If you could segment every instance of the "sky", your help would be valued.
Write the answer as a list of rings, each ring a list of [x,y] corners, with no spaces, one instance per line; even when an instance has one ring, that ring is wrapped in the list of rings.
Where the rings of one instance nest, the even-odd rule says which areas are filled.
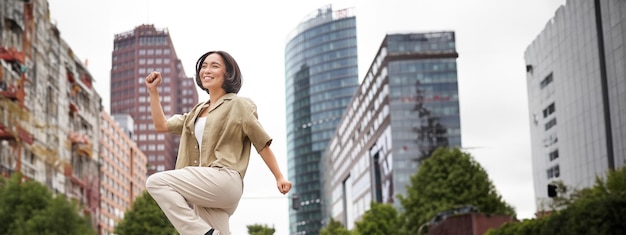
[[[496,189],[505,201],[515,208],[519,219],[534,217],[535,208],[530,141],[530,126],[527,97],[524,52],[554,15],[559,6],[564,5],[566,0],[367,0],[325,0],[290,1],[286,0],[246,1],[239,0],[223,1],[189,0],[170,1],[162,0],[49,0],[50,17],[76,56],[87,63],[97,91],[102,98],[105,110],[109,112],[110,74],[114,35],[130,31],[141,24],[150,24],[169,31],[177,56],[181,59],[186,75],[193,77],[195,62],[199,56],[210,50],[223,50],[229,52],[239,63],[244,79],[239,95],[252,98],[258,106],[259,119],[274,140],[272,146],[283,174],[287,176],[284,75],[284,51],[288,36],[306,16],[320,8],[330,5],[335,9],[352,8],[356,14],[357,28],[359,79],[363,78],[386,34],[443,31],[454,31],[456,35],[458,77],[461,117],[462,143],[465,151],[470,153],[487,172]],[[244,194],[237,210],[231,218],[231,230],[234,235],[247,234],[247,225],[260,224],[276,227],[276,235],[289,235],[288,198],[277,191],[274,178],[259,156],[253,153],[244,184]],[[201,101],[208,99],[208,95],[199,90]]]

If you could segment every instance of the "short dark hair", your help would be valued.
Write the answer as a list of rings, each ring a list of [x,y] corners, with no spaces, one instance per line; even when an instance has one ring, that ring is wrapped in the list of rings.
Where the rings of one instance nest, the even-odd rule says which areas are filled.
[[[208,94],[209,92],[207,88],[203,87],[201,80],[200,71],[203,63],[207,56],[215,53],[220,55],[224,61],[226,68],[226,72],[224,76],[224,82],[222,88],[228,93],[238,93],[242,85],[242,76],[238,65],[234,58],[228,53],[224,51],[209,51],[201,56],[196,63],[196,75],[195,80],[197,85]]]

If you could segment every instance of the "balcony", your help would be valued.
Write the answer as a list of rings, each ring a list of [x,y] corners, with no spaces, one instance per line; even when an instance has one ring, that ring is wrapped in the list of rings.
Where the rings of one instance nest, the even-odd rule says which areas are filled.
[[[22,128],[19,126],[16,127],[17,133],[17,137],[24,143],[31,145],[34,143],[34,136],[26,130]],[[0,124],[0,140],[15,140],[15,136],[12,131],[9,127],[4,125],[5,124]]]
[[[69,105],[70,113],[71,114],[78,112],[78,107],[74,102],[70,101]]]
[[[93,88],[92,87],[92,79],[89,75],[85,74],[82,74],[81,79],[80,79],[83,84],[89,89]]]
[[[92,156],[92,147],[90,143],[77,143],[79,144],[74,144],[72,145],[73,151],[81,156],[90,157]]]
[[[70,132],[69,136],[68,137],[71,143],[73,153],[77,153],[80,156],[91,157],[92,155],[92,145],[89,140],[84,134],[80,134],[75,132]]]
[[[25,60],[25,54],[22,52],[18,51],[14,48],[8,48],[0,47],[0,59],[4,60],[8,62],[17,62],[21,64],[24,64]]]
[[[13,101],[17,100],[17,89],[12,85],[7,85],[5,81],[0,81],[0,97],[8,98],[9,99]]]
[[[75,79],[73,74],[68,70],[67,71],[67,77],[68,81],[72,84],[75,83],[76,79]]]
[[[2,124],[0,124],[0,140],[14,140],[14,136],[11,131],[8,127]]]

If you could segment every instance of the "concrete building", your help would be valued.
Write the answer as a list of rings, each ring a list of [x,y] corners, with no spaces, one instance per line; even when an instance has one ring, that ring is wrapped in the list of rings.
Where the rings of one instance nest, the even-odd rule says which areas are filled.
[[[159,88],[164,113],[168,116],[189,111],[198,101],[198,97],[194,77],[186,77],[183,67],[176,54],[173,43],[167,29],[157,29],[152,25],[139,25],[133,30],[115,35],[112,56],[111,83],[111,114],[129,114],[134,120],[135,140],[140,148],[148,156],[148,174],[165,170],[174,169],[179,143],[179,136],[162,133],[157,133],[154,129],[149,106],[147,90],[144,81],[147,74],[153,71],[162,72],[163,80]]]
[[[626,2],[617,0],[599,1],[572,1],[568,0],[547,23],[545,27],[526,49],[525,54],[529,108],[534,185],[537,210],[541,211],[548,208],[549,199],[546,186],[555,181],[560,181],[570,188],[579,189],[590,187],[594,184],[596,177],[604,177],[607,171],[625,166],[626,158],[626,51]]]
[[[350,230],[354,225],[370,207],[370,202],[390,203],[400,210],[402,206],[396,196],[405,193],[411,177],[416,172],[421,161],[429,156],[439,146],[461,147],[461,132],[456,60],[458,56],[456,49],[454,32],[439,32],[396,34],[386,35],[364,79],[351,100],[322,158],[324,173],[324,216],[341,222]]]
[[[331,6],[325,6],[308,15],[288,37],[285,52],[285,77],[287,137],[288,178],[294,185],[291,194],[299,196],[299,210],[290,210],[290,234],[317,234],[322,226],[322,191],[320,160],[322,154],[358,84],[356,28],[356,18],[353,13],[353,9],[345,9],[334,11]]]
[[[114,230],[118,223],[122,220],[127,209],[130,209],[136,197],[140,196],[145,191],[145,183],[147,176],[147,158],[132,139],[133,133],[133,119],[128,115],[121,115],[111,116],[104,112],[101,112],[102,122],[100,136],[100,144],[101,148],[100,155],[101,162],[100,171],[101,180],[100,187],[100,214],[98,232],[102,235],[114,234]]]
[[[43,0],[20,1],[16,0],[0,1],[0,92],[0,172],[6,177],[20,171],[25,178],[37,181],[45,185],[54,193],[63,194],[72,199],[76,199],[81,205],[84,213],[91,216],[94,227],[98,224],[100,202],[98,169],[100,165],[99,150],[100,113],[102,109],[101,98],[92,85],[94,81],[86,66],[60,36],[58,28],[51,22],[47,1]]]

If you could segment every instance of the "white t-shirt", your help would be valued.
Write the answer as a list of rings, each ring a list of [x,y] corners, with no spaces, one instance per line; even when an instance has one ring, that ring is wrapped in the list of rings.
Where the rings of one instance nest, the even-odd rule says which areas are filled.
[[[201,153],[201,149],[202,145],[201,146],[202,140],[203,132],[205,125],[207,116],[203,117],[198,117],[195,123],[195,129],[194,131],[196,139],[198,143],[199,148],[199,152]],[[201,159],[203,158],[199,157],[200,161],[198,166],[201,166]]]

